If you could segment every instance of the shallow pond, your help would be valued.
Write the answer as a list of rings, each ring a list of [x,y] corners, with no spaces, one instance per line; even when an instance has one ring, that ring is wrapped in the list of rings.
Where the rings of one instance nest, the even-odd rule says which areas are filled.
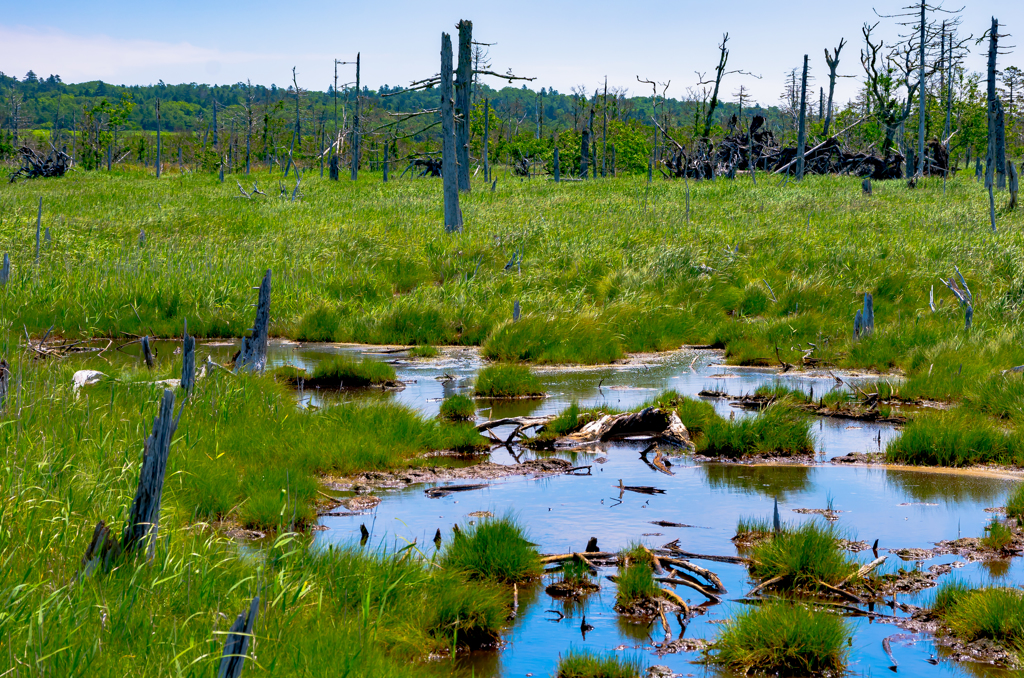
[[[614,551],[636,540],[655,547],[677,540],[680,548],[693,553],[737,555],[732,539],[738,517],[769,517],[776,499],[784,522],[820,519],[793,509],[830,507],[840,512],[837,525],[850,538],[879,543],[879,549],[928,548],[939,540],[980,535],[991,516],[984,509],[1000,505],[1015,481],[997,474],[973,475],[878,467],[834,465],[827,459],[852,452],[879,451],[898,433],[891,425],[819,418],[813,426],[820,462],[813,465],[750,465],[694,462],[686,456],[673,457],[670,476],[641,461],[642,443],[619,442],[579,451],[541,452],[497,447],[490,460],[508,465],[539,456],[558,456],[592,468],[589,476],[514,477],[482,482],[485,488],[432,498],[426,485],[376,492],[384,500],[373,510],[358,516],[320,518],[325,529],[315,536],[320,543],[358,543],[361,523],[370,530],[369,548],[393,549],[414,542],[427,557],[434,553],[433,535],[438,528],[447,539],[454,524],[473,522],[475,512],[515,513],[543,554],[582,550],[590,537],[597,537],[601,550]],[[560,654],[573,647],[625,653],[685,675],[709,674],[693,653],[656,655],[664,634],[659,625],[635,624],[612,611],[616,589],[601,570],[601,590],[582,601],[565,602],[549,597],[539,584],[521,590],[519,615],[506,634],[504,649],[458,658],[459,667],[476,676],[552,676]],[[839,385],[830,374],[777,374],[772,370],[722,366],[715,351],[686,350],[612,367],[536,370],[550,397],[516,402],[476,401],[481,419],[557,413],[574,401],[585,407],[605,403],[619,409],[632,408],[667,388],[692,397],[705,388],[740,396],[774,381],[821,396]],[[275,343],[269,350],[269,366],[291,364],[309,369],[326,356],[341,352],[366,355],[393,363],[406,388],[402,392],[299,392],[299,402],[325,405],[340,398],[390,398],[435,417],[442,399],[456,393],[468,393],[481,363],[476,350],[452,348],[436,359],[410,360],[403,354],[372,347]],[[930,676],[1005,673],[987,666],[947,662],[927,636],[891,642],[900,674]],[[729,592],[723,601],[688,622],[684,637],[714,639],[722,623],[745,606],[737,601],[753,586],[743,565],[696,561],[718,573]],[[849,669],[858,675],[887,673],[891,663],[882,648],[882,638],[906,632],[886,621],[857,616],[848,620],[855,630]],[[1022,579],[1021,559],[995,564],[963,563],[959,557],[945,556],[914,564],[890,554],[883,571],[961,561],[952,576],[975,582],[1011,584]],[[232,345],[197,346],[200,363],[206,352],[223,361],[235,350]],[[626,485],[649,485],[665,490],[664,494],[648,495],[618,490],[620,480]],[[931,600],[934,589],[900,597],[900,602],[921,605]],[[718,399],[712,403],[723,415],[752,416]],[[693,606],[704,602],[701,595],[682,586],[676,591]],[[651,521],[682,523],[694,527],[660,527]],[[844,376],[846,382],[870,381],[870,377]],[[873,557],[868,549],[854,556],[866,562]],[[584,616],[593,629],[584,634],[580,627]],[[673,619],[673,637],[682,631]]]

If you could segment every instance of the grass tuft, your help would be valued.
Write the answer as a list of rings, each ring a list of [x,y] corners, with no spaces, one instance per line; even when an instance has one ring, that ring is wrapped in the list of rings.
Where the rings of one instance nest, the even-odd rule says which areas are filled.
[[[732,421],[719,418],[708,420],[702,436],[697,441],[697,451],[703,455],[740,458],[752,455],[791,456],[814,454],[813,438],[810,431],[811,423],[807,416],[780,403],[769,406],[753,417],[742,417]]]
[[[821,582],[834,586],[856,570],[858,566],[840,549],[839,536],[834,528],[819,521],[812,521],[776,534],[769,540],[757,544],[752,547],[750,555],[753,562],[750,567],[751,576],[763,581],[782,576],[782,580],[771,588],[782,590],[818,590]]]
[[[1013,534],[1011,529],[996,517],[994,516],[990,522],[984,529],[985,534],[980,540],[980,544],[984,547],[996,550],[1000,550],[1009,545],[1013,540]]]
[[[529,367],[512,364],[496,364],[483,368],[478,374],[475,386],[474,395],[478,397],[500,398],[540,397],[544,395],[541,384],[533,374]]]
[[[556,678],[638,678],[643,668],[641,663],[635,659],[623,658],[619,657],[614,654],[598,655],[589,650],[571,649],[566,655],[560,656],[556,674]]]
[[[442,566],[464,573],[471,578],[509,584],[529,581],[540,576],[542,569],[539,555],[535,548],[526,538],[524,529],[510,514],[500,518],[485,519],[466,530],[456,533],[446,546],[441,560]]]
[[[306,384],[310,386],[333,387],[362,387],[390,383],[396,380],[396,373],[393,367],[389,364],[366,357],[358,361],[346,355],[338,355],[322,361],[316,365],[310,378]]]
[[[841,617],[825,612],[816,612],[801,604],[788,602],[771,602],[741,613],[729,623],[714,643],[710,661],[740,674],[759,673],[781,676],[811,676],[842,673],[845,669],[851,633],[850,627]]]
[[[620,563],[616,580],[616,607],[621,610],[629,610],[640,604],[657,597],[661,592],[659,587],[653,578],[653,559],[650,553],[639,544],[633,544],[628,548],[622,551],[619,556]]]
[[[942,586],[937,593],[931,611],[941,618],[957,638],[969,642],[984,638],[994,640],[1013,650],[1020,650],[1024,645],[1024,596],[1020,590],[1000,588],[988,588],[970,589],[963,582],[953,581]]]
[[[458,421],[469,421],[473,419],[475,415],[475,407],[471,398],[461,394],[456,394],[444,400],[441,405],[439,415],[442,420],[455,422]]]
[[[418,345],[412,347],[409,351],[410,357],[423,358],[430,358],[438,356],[438,350],[434,346],[428,345]]]
[[[1018,525],[1024,524],[1024,483],[1020,483],[1006,501],[1006,514],[1008,519],[1016,519]]]

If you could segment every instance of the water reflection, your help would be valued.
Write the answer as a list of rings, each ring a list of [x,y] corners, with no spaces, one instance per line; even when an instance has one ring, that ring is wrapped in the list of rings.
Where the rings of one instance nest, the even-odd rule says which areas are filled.
[[[919,502],[944,503],[955,503],[965,501],[977,503],[985,503],[991,506],[1001,505],[1007,492],[1013,488],[1013,481],[1007,480],[1000,481],[989,476],[930,472],[925,469],[919,470],[886,469],[885,483],[896,493],[908,495]]]
[[[732,489],[747,494],[756,494],[771,498],[777,498],[782,501],[792,494],[811,491],[813,485],[811,481],[816,469],[812,467],[794,465],[776,466],[706,463],[698,467],[705,480],[706,485],[713,489]]]

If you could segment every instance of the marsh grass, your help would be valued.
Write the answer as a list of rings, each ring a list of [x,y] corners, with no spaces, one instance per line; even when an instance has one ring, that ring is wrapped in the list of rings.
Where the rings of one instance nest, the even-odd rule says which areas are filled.
[[[638,410],[648,407],[656,407],[665,411],[676,411],[680,419],[691,435],[695,438],[703,433],[713,424],[718,424],[724,421],[714,410],[714,406],[700,399],[684,396],[673,390],[668,390],[643,403]]]
[[[308,381],[308,385],[332,388],[363,387],[373,385],[379,385],[393,382],[397,379],[395,369],[389,364],[366,357],[358,361],[348,355],[336,355],[317,363]]]
[[[636,606],[657,597],[661,592],[657,583],[653,578],[653,560],[650,554],[638,544],[632,544],[619,554],[619,564],[616,581],[616,604],[617,608],[628,611]]]
[[[590,568],[582,559],[573,558],[562,562],[560,570],[560,580],[570,585],[574,585],[590,583],[591,579]]]
[[[807,394],[801,390],[789,387],[781,383],[775,382],[760,386],[754,391],[754,395],[767,398],[782,399],[787,399],[796,402],[806,402],[808,398]]]
[[[567,653],[559,657],[556,678],[638,678],[644,667],[640,661],[630,658],[625,658],[612,654],[600,655],[586,649],[572,649]]]
[[[512,364],[498,364],[485,367],[478,373],[474,389],[475,397],[496,398],[507,398],[538,397],[544,395],[543,389],[539,381],[527,366]]]
[[[850,626],[839,616],[825,612],[816,612],[799,603],[779,601],[767,603],[744,611],[732,619],[715,641],[708,660],[740,674],[755,673],[780,676],[839,675],[845,670],[851,635]]]
[[[737,522],[736,533],[735,538],[740,540],[753,542],[772,537],[774,533],[774,527],[771,519],[767,518],[740,517]],[[787,529],[784,525],[783,529]]]
[[[527,540],[525,530],[512,515],[507,515],[500,518],[487,518],[468,528],[456,533],[446,545],[441,560],[442,566],[461,572],[470,578],[507,584],[527,582],[540,576],[542,569],[539,555],[535,547]]]
[[[1018,652],[1024,649],[1024,597],[1020,590],[1001,588],[970,588],[961,581],[953,581],[941,586],[936,595],[931,610],[946,623],[955,636],[967,642],[985,638],[999,642],[1009,649]]]
[[[1015,519],[1020,526],[1024,521],[1024,483],[1019,483],[1016,488],[1008,497],[1006,501],[1006,514],[1008,519]]]
[[[471,421],[475,415],[475,406],[471,398],[461,394],[456,394],[445,399],[440,406],[439,416],[442,420],[454,422]]]
[[[729,421],[721,418],[709,419],[696,443],[698,452],[705,455],[738,458],[753,455],[786,456],[814,454],[814,442],[810,430],[811,423],[808,417],[782,403],[776,403],[767,407],[753,417],[744,417]]]
[[[840,536],[834,527],[816,521],[811,521],[773,534],[772,538],[754,545],[750,553],[751,560],[750,571],[754,578],[763,581],[782,576],[782,580],[771,587],[780,590],[802,590],[815,591],[821,588],[819,581],[833,586],[857,570],[857,566],[841,549],[839,543]]]
[[[418,345],[412,347],[409,351],[410,357],[423,358],[430,358],[435,357],[439,354],[438,350],[434,346],[426,345]]]
[[[908,423],[900,436],[891,440],[886,446],[886,459],[891,462],[918,465],[932,465],[958,467],[987,463],[1013,464],[1018,465],[1024,463],[1024,439],[1017,431],[1009,430],[996,420],[970,412],[961,406],[948,411],[917,416]]]
[[[999,551],[1013,542],[1013,533],[1011,529],[996,517],[994,517],[984,529],[984,535],[980,540],[980,544],[984,547]]]

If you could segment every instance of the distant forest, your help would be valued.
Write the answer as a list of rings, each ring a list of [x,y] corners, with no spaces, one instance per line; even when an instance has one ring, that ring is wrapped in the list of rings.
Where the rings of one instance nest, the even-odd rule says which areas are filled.
[[[284,157],[307,167],[336,150],[344,157],[349,154],[358,101],[361,164],[378,167],[386,150],[393,164],[439,153],[438,90],[382,86],[378,90],[350,87],[320,91],[238,83],[231,85],[180,84],[176,85],[118,86],[99,81],[66,85],[57,74],[42,78],[31,71],[20,79],[0,72],[0,157],[12,157],[21,144],[54,144],[67,149],[87,169],[113,162],[153,162],[158,103],[164,163],[181,161],[194,168],[244,167],[247,152],[251,162],[284,164]],[[627,95],[627,89],[613,86],[562,93],[552,89],[530,90],[526,84],[495,89],[481,81],[472,87],[471,156],[478,161],[482,157],[485,120],[488,127],[488,153],[491,163],[550,165],[552,150],[557,144],[569,172],[577,168],[581,134],[589,129],[601,163],[619,172],[643,172],[670,157],[679,147],[690,148],[703,137],[708,122],[711,140],[746,128],[753,115],[763,115],[773,133],[785,143],[795,143],[799,104],[799,75],[795,68],[787,78],[776,106],[752,106],[739,77],[723,83],[722,101],[709,101],[708,90],[688,92],[688,98]],[[980,75],[959,70],[954,74],[951,155],[957,162],[986,147],[985,85]],[[879,146],[885,131],[881,121],[872,117],[872,99],[864,88],[856,100],[835,105],[832,135],[865,117],[842,135],[841,141],[852,148]],[[927,92],[927,138],[942,136],[946,112],[943,80],[934,77]],[[822,138],[827,87],[819,87],[808,95],[807,109],[811,140]],[[1020,102],[1012,81],[1007,111],[1010,150],[1021,152]],[[896,142],[900,147],[914,143],[917,125],[900,126]]]

